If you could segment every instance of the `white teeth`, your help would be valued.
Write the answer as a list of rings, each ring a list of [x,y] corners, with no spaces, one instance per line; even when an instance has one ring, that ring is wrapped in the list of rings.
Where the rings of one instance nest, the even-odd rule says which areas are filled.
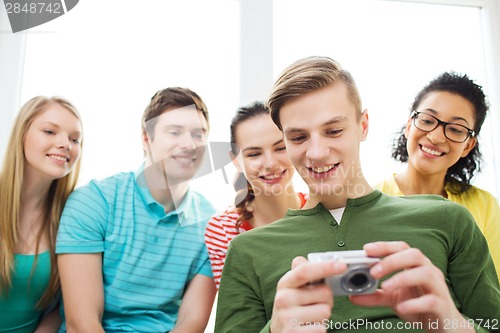
[[[280,175],[270,175],[268,176],[264,176],[264,179],[269,180],[273,180],[280,177]]]
[[[186,163],[186,164],[194,161],[194,159],[193,158],[181,157],[175,157],[176,160],[182,163]]]
[[[424,146],[422,146],[422,150],[427,153],[435,156],[439,156],[443,155],[443,153],[438,151],[436,151]]]
[[[50,158],[61,161],[66,162],[68,161],[68,159],[64,157],[56,155],[49,155]]]
[[[311,167],[312,170],[317,173],[324,173],[330,171],[335,165],[333,164],[331,165],[330,165],[319,167]]]

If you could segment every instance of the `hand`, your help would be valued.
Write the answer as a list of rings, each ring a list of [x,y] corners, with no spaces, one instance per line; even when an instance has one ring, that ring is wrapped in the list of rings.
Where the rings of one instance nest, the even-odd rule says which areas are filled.
[[[274,303],[270,329],[272,333],[291,332],[326,332],[324,325],[310,325],[298,326],[302,323],[320,323],[330,318],[333,305],[333,296],[329,287],[324,284],[310,284],[315,281],[319,281],[330,275],[342,274],[347,268],[344,263],[334,262],[310,263],[303,257],[296,257],[292,263],[292,269],[285,274],[278,282]]]
[[[442,273],[419,249],[413,248],[403,242],[377,242],[365,244],[364,249],[368,256],[383,257],[381,261],[371,268],[370,272],[373,277],[379,279],[393,273],[397,273],[382,283],[381,288],[375,294],[350,296],[351,303],[363,306],[383,306],[390,307],[402,319],[408,322],[420,322],[428,332],[430,322],[436,322],[444,324],[444,319],[453,320],[465,320],[456,307],[452,299]],[[438,331],[443,331],[441,327]]]

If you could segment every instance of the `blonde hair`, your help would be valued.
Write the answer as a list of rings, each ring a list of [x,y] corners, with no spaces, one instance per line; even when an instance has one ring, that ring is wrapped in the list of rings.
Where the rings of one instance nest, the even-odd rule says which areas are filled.
[[[14,266],[14,252],[19,239],[19,220],[21,209],[21,193],[23,188],[25,159],[24,150],[24,143],[27,132],[35,117],[47,109],[49,105],[57,104],[65,108],[77,117],[81,123],[81,118],[75,107],[68,101],[60,97],[51,97],[39,96],[31,99],[23,105],[14,122],[3,161],[3,167],[0,172],[0,295],[6,295],[12,284],[12,273]],[[78,178],[81,160],[78,160],[71,171],[65,176],[52,182],[45,203],[45,211],[43,215],[43,223],[37,236],[36,255],[32,273],[37,263],[39,245],[44,233],[48,234],[51,265],[50,280],[46,290],[38,302],[37,307],[42,308],[47,305],[57,292],[60,285],[55,253],[55,244],[60,218],[65,202],[75,186]]]
[[[280,120],[280,109],[286,104],[298,98],[311,92],[319,90],[340,81],[346,85],[349,99],[355,107],[356,113],[356,119],[359,121],[362,111],[362,105],[360,95],[354,80],[350,73],[342,68],[340,64],[334,60],[327,57],[313,56],[298,60],[286,68],[280,75],[274,84],[269,98],[266,104],[270,111],[271,118],[281,131],[282,127]]]

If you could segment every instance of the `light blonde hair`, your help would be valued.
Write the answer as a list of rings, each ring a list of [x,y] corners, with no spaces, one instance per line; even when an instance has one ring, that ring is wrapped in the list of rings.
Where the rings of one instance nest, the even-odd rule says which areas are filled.
[[[327,57],[313,56],[298,60],[286,68],[280,75],[274,84],[269,98],[266,104],[270,111],[271,118],[281,131],[282,127],[280,120],[280,109],[286,104],[308,93],[319,90],[340,81],[346,85],[349,99],[354,106],[356,111],[356,121],[360,119],[362,111],[362,104],[358,89],[352,76],[348,71],[344,70],[338,62]]]
[[[51,105],[58,104],[72,113],[81,121],[81,117],[75,107],[66,99],[59,97],[51,97],[39,96],[31,99],[23,105],[14,122],[3,162],[3,167],[0,173],[0,295],[6,295],[12,284],[12,274],[14,266],[14,251],[19,239],[19,220],[21,209],[21,195],[24,179],[24,169],[25,165],[24,144],[27,132],[34,119]],[[55,252],[55,244],[60,218],[65,202],[75,186],[78,178],[81,160],[78,160],[71,171],[65,176],[52,182],[45,203],[45,211],[43,215],[43,223],[37,236],[36,255],[32,273],[37,263],[39,244],[44,234],[48,234],[51,265],[50,280],[46,290],[36,305],[40,308],[45,307],[56,294],[60,286],[59,276],[57,268]]]

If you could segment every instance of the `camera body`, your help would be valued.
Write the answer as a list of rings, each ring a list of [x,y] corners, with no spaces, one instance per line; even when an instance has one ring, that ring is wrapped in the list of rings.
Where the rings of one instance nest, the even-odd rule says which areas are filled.
[[[371,267],[381,260],[378,258],[368,257],[365,251],[361,250],[355,251],[337,251],[325,252],[309,253],[308,258],[309,262],[341,261],[347,265],[347,271],[341,275],[330,276],[325,278],[324,283],[330,286],[334,296],[368,294],[374,293],[377,289],[378,285],[378,280],[372,277],[369,271]]]

